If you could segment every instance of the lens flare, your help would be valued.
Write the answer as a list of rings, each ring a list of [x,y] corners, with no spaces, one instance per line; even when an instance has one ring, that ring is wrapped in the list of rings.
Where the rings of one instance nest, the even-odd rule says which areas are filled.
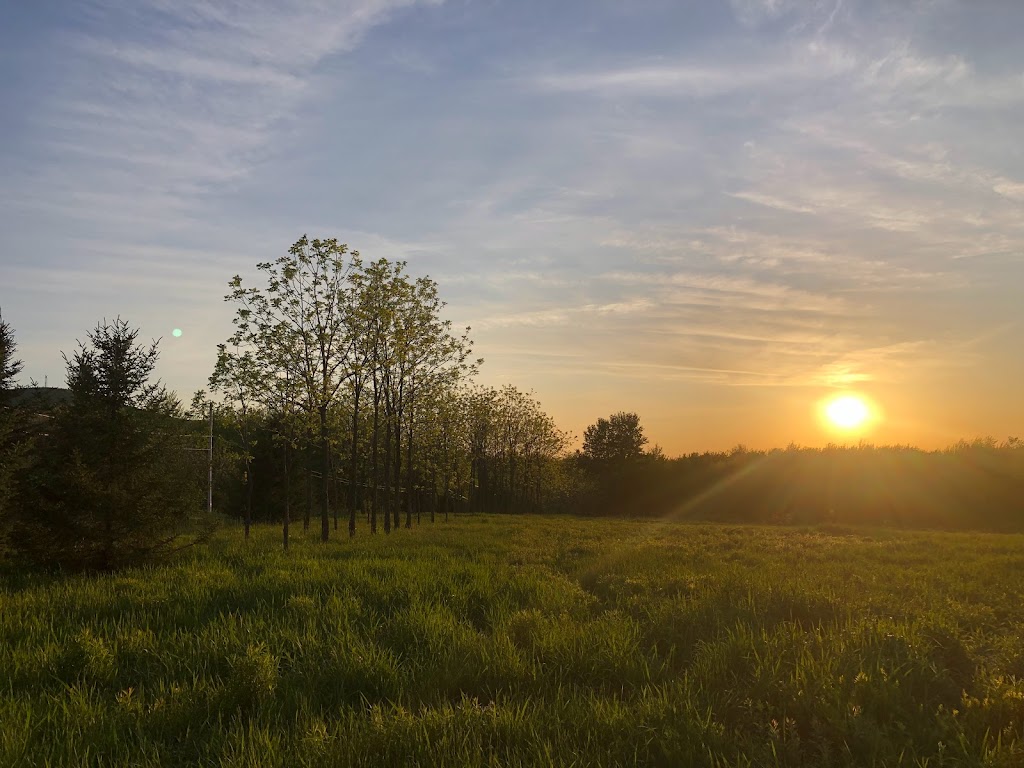
[[[177,338],[181,337],[183,332],[180,328],[174,328],[172,332],[172,335],[176,338]]]

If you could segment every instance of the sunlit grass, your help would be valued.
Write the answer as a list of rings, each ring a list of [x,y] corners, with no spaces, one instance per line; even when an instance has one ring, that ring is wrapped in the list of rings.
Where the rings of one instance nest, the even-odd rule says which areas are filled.
[[[789,765],[1023,765],[1024,754],[1024,536],[900,533],[839,528],[796,529],[489,516],[323,545],[298,538],[288,554],[279,551],[277,529],[257,529],[248,546],[231,530],[170,566],[95,577],[10,576],[0,596],[0,765],[10,765]]]

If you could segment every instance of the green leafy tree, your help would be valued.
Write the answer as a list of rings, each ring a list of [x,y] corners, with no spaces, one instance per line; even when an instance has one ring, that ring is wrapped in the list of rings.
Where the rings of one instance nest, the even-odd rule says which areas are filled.
[[[585,430],[583,452],[587,458],[601,465],[622,465],[636,460],[644,455],[644,447],[648,441],[643,432],[639,417],[635,412],[617,412],[608,419],[601,418]]]
[[[470,505],[474,511],[524,512],[543,508],[552,495],[553,469],[570,437],[558,430],[531,393],[525,393],[509,384],[498,390],[481,388],[470,391],[464,399],[468,422],[466,437],[471,469],[470,482]]]
[[[461,335],[454,335],[451,321],[442,319],[440,314],[446,304],[439,297],[437,284],[427,276],[409,285],[406,299],[399,310],[397,329],[402,348],[404,367],[404,406],[399,412],[399,422],[405,415],[406,527],[410,528],[416,496],[414,489],[424,473],[417,470],[414,449],[417,444],[418,409],[421,400],[428,400],[432,391],[447,388],[460,381],[474,376],[483,359],[469,360],[472,347],[468,326]]]
[[[648,442],[637,414],[632,412],[618,412],[606,419],[601,418],[585,430],[583,448],[574,461],[579,474],[580,500],[582,508],[592,513],[614,512],[620,514],[635,507],[635,501],[649,482],[644,447]]]
[[[256,268],[266,275],[266,288],[245,288],[239,275],[230,282],[231,293],[224,298],[238,306],[234,320],[236,332],[232,338],[241,347],[255,350],[255,357],[269,372],[288,371],[302,391],[302,407],[315,422],[321,484],[320,489],[321,539],[329,539],[329,486],[331,471],[329,412],[338,400],[343,387],[352,375],[353,342],[346,316],[350,273],[359,266],[359,256],[335,239],[310,240],[305,235],[289,249],[289,253],[272,262],[258,264]]]
[[[36,563],[75,569],[107,570],[161,558],[202,538],[210,529],[200,520],[203,491],[202,459],[190,449],[197,445],[198,433],[185,422],[179,401],[157,381],[151,380],[158,357],[158,341],[149,345],[137,344],[138,331],[119,318],[98,324],[66,362],[70,402],[56,413],[43,447],[35,485],[38,496],[37,513],[19,520],[14,533],[15,544],[26,558]]]
[[[280,466],[284,474],[283,546],[286,551],[289,546],[290,527],[292,510],[292,483],[294,472],[294,460],[299,441],[300,429],[304,420],[304,413],[301,408],[301,391],[299,383],[293,373],[287,369],[278,372],[271,378],[267,406],[275,440],[283,450],[283,459]]]
[[[397,277],[392,263],[382,259],[353,271],[350,280],[352,286],[351,301],[345,316],[353,341],[353,360],[351,381],[352,407],[351,442],[349,447],[350,507],[350,535],[354,535],[354,513],[359,494],[356,483],[358,472],[359,418],[362,407],[370,407],[369,467],[366,476],[369,481],[369,521],[371,534],[377,533],[379,513],[382,505],[381,450],[383,441],[386,456],[391,457],[388,448],[391,431],[385,427],[386,397],[392,358],[393,299]],[[386,533],[391,531],[390,510],[384,505],[384,526]],[[370,402],[364,406],[363,401],[367,396]],[[390,458],[385,463],[390,471]]]
[[[231,349],[225,344],[218,345],[218,356],[214,371],[209,380],[210,389],[224,396],[229,406],[226,412],[234,431],[239,437],[239,447],[244,465],[244,476],[245,490],[243,515],[245,540],[249,540],[252,521],[252,510],[254,481],[253,462],[255,444],[254,425],[254,412],[268,388],[264,374],[251,349],[239,350],[238,339],[233,339],[235,346]]]

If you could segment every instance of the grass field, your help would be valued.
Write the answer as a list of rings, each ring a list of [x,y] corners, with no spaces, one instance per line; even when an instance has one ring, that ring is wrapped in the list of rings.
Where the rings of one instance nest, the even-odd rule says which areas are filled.
[[[799,529],[516,517],[481,517],[327,544],[297,539],[290,553],[280,552],[277,529],[257,529],[248,546],[233,529],[169,566],[98,577],[8,577],[0,594],[0,765],[142,766],[685,765],[1024,765],[1024,536],[916,533],[831,528]]]

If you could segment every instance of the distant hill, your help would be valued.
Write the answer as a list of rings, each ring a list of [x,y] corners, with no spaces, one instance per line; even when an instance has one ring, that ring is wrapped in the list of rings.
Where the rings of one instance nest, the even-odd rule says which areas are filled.
[[[71,395],[68,389],[53,387],[22,387],[11,392],[9,401],[12,406],[31,408],[39,412],[45,412],[50,411],[70,400]]]
[[[9,402],[12,407],[30,409],[40,414],[47,414],[71,400],[71,393],[67,388],[47,387],[23,387],[12,390],[9,396]],[[196,420],[188,419],[181,420],[189,423],[200,424],[206,424],[206,418]]]

